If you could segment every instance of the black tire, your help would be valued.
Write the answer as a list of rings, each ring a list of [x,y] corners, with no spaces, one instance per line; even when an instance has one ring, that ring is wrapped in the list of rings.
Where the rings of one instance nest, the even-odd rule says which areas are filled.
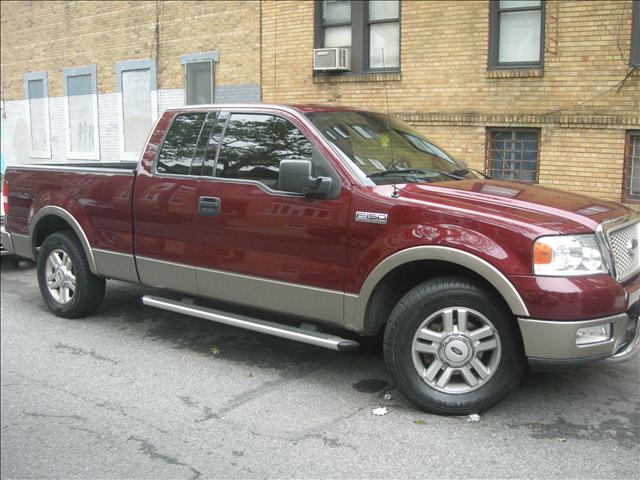
[[[495,295],[483,290],[467,279],[455,277],[440,277],[423,282],[404,295],[393,310],[385,330],[384,343],[385,362],[389,371],[404,394],[420,408],[428,412],[441,414],[462,415],[483,411],[497,404],[519,383],[522,376],[524,361],[519,334],[515,326],[515,320]],[[498,337],[498,352],[492,373],[484,380],[477,376],[479,386],[468,392],[454,393],[438,390],[419,374],[414,359],[414,337],[425,320],[445,309],[457,307],[472,310],[481,314],[493,324],[494,338]],[[465,381],[460,371],[452,368],[454,378],[459,382]],[[483,354],[470,349],[467,359]],[[426,359],[446,358],[439,353],[443,351],[439,346],[438,354]],[[449,364],[445,363],[438,375],[442,375]],[[418,353],[416,358],[423,359],[422,354]],[[443,340],[439,345],[446,345]]]
[[[105,291],[105,279],[97,277],[92,273],[83,248],[80,242],[72,231],[61,231],[50,235],[44,241],[39,250],[37,261],[37,275],[40,291],[46,305],[55,315],[66,318],[78,318],[86,316],[96,311],[103,299]],[[68,255],[73,265],[76,287],[70,300],[66,303],[60,303],[54,298],[47,285],[46,272],[46,265],[48,257],[55,250],[60,250]]]

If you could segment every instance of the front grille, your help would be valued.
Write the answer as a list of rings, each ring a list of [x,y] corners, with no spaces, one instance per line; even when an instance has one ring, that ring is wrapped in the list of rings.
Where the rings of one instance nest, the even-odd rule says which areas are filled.
[[[616,276],[616,280],[623,281],[631,277],[640,270],[640,223],[635,223],[630,225],[615,229],[609,231],[607,235],[613,256],[613,261],[615,268]]]

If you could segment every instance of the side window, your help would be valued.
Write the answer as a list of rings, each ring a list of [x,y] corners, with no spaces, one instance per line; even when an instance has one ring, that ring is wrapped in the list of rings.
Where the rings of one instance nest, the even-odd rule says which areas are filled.
[[[311,160],[314,152],[314,147],[294,125],[285,119],[271,115],[234,113],[229,119],[218,155],[215,176],[225,178],[242,179],[258,181],[273,189],[277,189],[280,161],[284,160],[307,159]]]
[[[184,175],[189,174],[198,139],[207,113],[199,112],[197,113],[180,114],[175,118],[168,131],[158,157],[156,170],[158,173]]]

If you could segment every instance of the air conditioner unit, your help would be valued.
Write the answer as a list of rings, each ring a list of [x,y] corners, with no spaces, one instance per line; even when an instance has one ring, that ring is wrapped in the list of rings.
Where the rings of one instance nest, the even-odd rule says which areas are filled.
[[[350,48],[321,48],[313,50],[313,71],[347,71],[351,69]]]

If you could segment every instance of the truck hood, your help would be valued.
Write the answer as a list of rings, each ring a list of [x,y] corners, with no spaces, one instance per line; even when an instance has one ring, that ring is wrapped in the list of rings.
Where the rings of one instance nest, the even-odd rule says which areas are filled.
[[[480,216],[486,215],[494,218],[499,217],[506,222],[525,223],[532,227],[536,226],[542,229],[571,234],[593,232],[602,222],[632,214],[631,210],[619,204],[596,199],[590,197],[522,183],[492,180],[462,180],[442,182],[435,184],[414,183],[399,185],[400,197],[412,203],[417,202],[441,205],[473,212]],[[376,189],[394,188],[387,185]]]

